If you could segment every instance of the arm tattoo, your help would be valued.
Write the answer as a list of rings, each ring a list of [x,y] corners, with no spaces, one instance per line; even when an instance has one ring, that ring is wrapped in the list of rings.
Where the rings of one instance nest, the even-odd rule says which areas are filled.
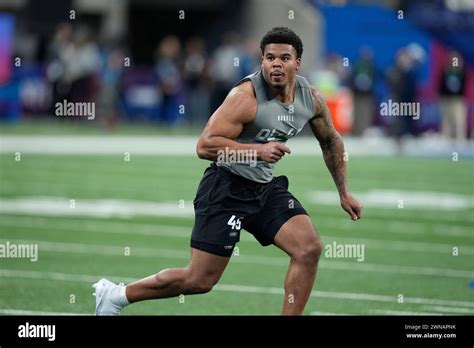
[[[340,195],[347,193],[347,181],[346,164],[344,160],[344,145],[341,137],[334,128],[329,110],[323,96],[318,92],[316,97],[317,113],[312,125],[313,131],[319,141],[325,163],[334,181]]]

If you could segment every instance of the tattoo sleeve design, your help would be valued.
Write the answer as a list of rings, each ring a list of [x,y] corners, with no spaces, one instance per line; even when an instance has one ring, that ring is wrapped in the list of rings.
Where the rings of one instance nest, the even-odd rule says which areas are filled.
[[[322,150],[324,160],[327,167],[331,174],[340,195],[347,193],[347,183],[346,164],[344,158],[345,152],[342,138],[334,128],[329,110],[323,96],[318,92],[316,98],[317,112],[316,117],[313,119],[312,126],[313,131],[319,142]]]

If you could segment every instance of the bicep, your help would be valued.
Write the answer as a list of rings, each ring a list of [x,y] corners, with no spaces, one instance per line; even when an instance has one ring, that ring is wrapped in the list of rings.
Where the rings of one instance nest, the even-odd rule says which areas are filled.
[[[203,136],[208,137],[219,136],[234,140],[236,139],[241,132],[244,124],[250,121],[250,119],[256,110],[256,101],[253,101],[251,96],[241,92],[231,92],[210,118],[203,132]]]

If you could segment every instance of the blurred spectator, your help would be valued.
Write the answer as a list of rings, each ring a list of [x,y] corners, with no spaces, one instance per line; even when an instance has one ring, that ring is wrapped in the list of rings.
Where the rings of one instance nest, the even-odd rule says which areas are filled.
[[[459,53],[452,51],[449,55],[442,73],[439,85],[440,101],[442,113],[442,133],[444,137],[460,140],[466,138],[467,109],[464,99],[466,72],[465,74],[463,59]]]
[[[171,35],[164,38],[160,43],[157,50],[155,69],[159,82],[159,86],[163,95],[163,101],[160,118],[160,121],[172,123],[176,122],[180,116],[180,106],[184,104],[184,90],[181,65],[181,45],[179,39],[175,36]]]
[[[85,27],[81,27],[74,33],[70,24],[64,23],[59,25],[53,41],[48,50],[48,57],[49,63],[47,69],[47,76],[53,87],[53,100],[51,111],[54,115],[54,106],[57,102],[61,102],[65,99],[72,102],[94,101],[99,92],[99,79],[98,75],[100,68],[100,57],[98,48],[95,42],[92,41],[90,31]]]
[[[212,72],[215,82],[212,100],[212,111],[216,110],[223,101],[232,87],[241,77],[240,59],[242,52],[238,44],[239,39],[238,34],[231,32],[223,33],[221,46],[216,49],[213,56],[212,67]]]
[[[363,47],[360,51],[359,59],[355,64],[352,72],[351,85],[354,96],[354,120],[352,132],[353,135],[358,136],[362,135],[365,130],[372,125],[374,110],[374,90],[375,70],[373,60],[373,53],[371,49],[367,47]]]
[[[396,54],[396,62],[389,70],[387,76],[387,81],[391,90],[391,97],[394,102],[403,103],[412,103],[417,102],[418,67],[420,56],[412,55],[412,52],[406,47],[401,47]],[[406,135],[415,135],[414,119],[409,115],[401,115],[389,119],[393,122],[389,126],[389,132],[396,138],[400,145],[401,138]]]
[[[121,48],[115,47],[105,53],[105,60],[102,71],[102,87],[100,97],[99,110],[100,110],[98,114],[102,116],[107,127],[111,127],[115,126],[118,120],[118,102],[120,91],[120,84],[123,72],[125,53]]]
[[[64,53],[65,70],[64,79],[70,86],[70,88],[68,100],[74,102],[90,102],[95,100],[99,92],[99,73],[101,65],[99,50],[96,44],[92,39],[89,29],[85,27],[80,27],[74,34],[74,43],[65,48]]]
[[[343,58],[338,54],[336,53],[331,53],[326,57],[325,62],[325,68],[329,71],[333,72],[337,78],[339,86],[348,86],[349,84],[350,76],[346,67],[348,63],[346,65]]]
[[[211,99],[210,88],[211,90],[211,79],[209,75],[209,64],[204,42],[200,37],[194,37],[186,42],[186,48],[184,66],[184,77],[188,88],[187,99],[187,106],[186,115],[189,115],[189,122],[200,126],[206,122],[211,113],[210,107]]]
[[[72,37],[73,33],[72,26],[68,23],[60,23],[57,28],[53,40],[48,48],[47,57],[47,77],[52,85],[52,103],[50,112],[54,115],[54,105],[66,98],[69,91],[69,87],[65,80],[65,73],[67,61],[65,61],[66,57],[66,52],[72,48]]]
[[[242,56],[240,61],[241,71],[241,77],[244,77],[257,71],[260,70],[261,60],[262,54],[260,50],[259,43],[257,40],[251,38],[247,38],[242,45],[243,49]]]

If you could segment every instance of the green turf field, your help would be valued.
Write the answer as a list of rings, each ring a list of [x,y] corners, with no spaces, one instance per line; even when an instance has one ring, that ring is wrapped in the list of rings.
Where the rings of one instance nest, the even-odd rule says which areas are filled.
[[[364,262],[358,262],[352,258],[322,258],[312,296],[305,310],[305,314],[328,314],[332,313],[369,315],[382,314],[474,314],[474,256],[473,205],[453,209],[415,208],[407,204],[399,208],[395,199],[390,206],[366,205],[363,220],[353,223],[338,206],[319,203],[311,199],[311,191],[336,191],[321,157],[289,157],[279,163],[277,174],[286,174],[290,180],[290,189],[308,210],[318,231],[327,245],[333,242],[363,244],[365,248]],[[93,313],[95,304],[91,286],[94,281],[105,275],[112,280],[128,282],[157,272],[164,268],[185,266],[189,255],[189,237],[193,221],[192,216],[134,216],[130,218],[64,215],[58,216],[3,211],[0,215],[0,243],[38,243],[40,257],[36,263],[26,259],[0,258],[0,314]],[[202,173],[208,163],[194,157],[148,156],[136,155],[127,163],[122,156],[44,155],[23,155],[20,161],[15,161],[13,155],[3,154],[0,158],[0,198],[4,206],[14,198],[59,197],[68,201],[73,198],[78,208],[83,200],[108,199],[170,203],[176,210],[189,208]],[[287,256],[275,247],[262,248],[247,232],[242,231],[239,254],[233,257],[218,286],[209,294],[138,303],[125,309],[124,315],[151,314],[169,315],[194,314],[279,314],[282,301],[282,287],[288,261]],[[454,199],[464,198],[471,204],[474,196],[474,162],[445,159],[417,159],[378,157],[352,157],[348,164],[351,191],[365,193],[371,190],[391,190],[400,193],[400,201],[407,192],[425,194],[428,200],[436,192],[453,194]],[[403,303],[399,303],[399,294],[403,294]],[[460,252],[453,256],[453,248]]]

